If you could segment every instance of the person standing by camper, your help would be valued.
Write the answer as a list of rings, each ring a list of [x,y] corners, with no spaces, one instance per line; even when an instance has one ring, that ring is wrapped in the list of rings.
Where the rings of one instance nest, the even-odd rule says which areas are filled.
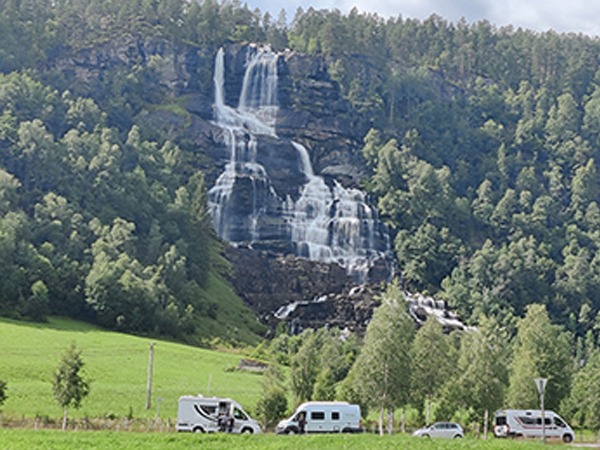
[[[225,432],[227,428],[228,422],[228,417],[224,410],[219,413],[218,420],[218,430],[221,432]]]
[[[306,411],[305,413],[304,411],[299,414],[298,423],[298,428],[299,434],[303,434],[305,433],[306,423]]]
[[[232,433],[233,431],[235,420],[232,410],[231,409],[227,418],[227,431],[228,433]]]

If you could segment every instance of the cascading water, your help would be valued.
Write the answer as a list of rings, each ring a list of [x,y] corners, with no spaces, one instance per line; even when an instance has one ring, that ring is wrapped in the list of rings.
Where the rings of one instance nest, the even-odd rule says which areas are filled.
[[[308,181],[302,191],[300,198],[288,207],[294,219],[291,223],[292,241],[296,243],[299,254],[313,260],[338,263],[353,273],[359,274],[367,272],[373,260],[389,249],[389,245],[386,241],[384,247],[379,246],[375,231],[379,225],[374,212],[367,204],[364,193],[357,189],[346,189],[335,180],[331,189],[322,178],[314,175],[306,149],[299,144],[293,143],[301,155],[303,169]]]
[[[374,261],[389,258],[390,249],[389,238],[373,209],[368,206],[364,193],[356,189],[346,189],[335,180],[331,186],[321,177],[314,174],[308,151],[300,144],[277,138],[275,130],[277,111],[277,67],[278,55],[267,49],[250,48],[237,108],[227,106],[225,100],[225,55],[222,49],[217,53],[215,64],[215,123],[224,130],[224,139],[229,150],[229,159],[209,194],[213,223],[220,237],[235,244],[243,243],[252,245],[273,235],[262,231],[266,222],[273,229],[272,221],[280,221],[278,235],[291,243],[290,248],[299,255],[317,261],[338,263],[362,282],[366,281],[367,274]],[[275,139],[282,147],[294,149],[300,178],[304,180],[294,196],[277,192],[264,165],[257,162],[261,147],[259,143],[266,136]],[[237,193],[237,186],[245,186],[244,195]]]
[[[224,50],[220,49],[216,57],[214,78],[215,90],[215,108],[216,124],[225,131],[224,139],[230,152],[229,160],[214,186],[209,192],[210,205],[214,226],[220,237],[231,242],[247,240],[244,231],[248,231],[250,242],[260,239],[257,233],[258,218],[265,210],[257,197],[259,192],[267,191],[267,195],[277,196],[269,182],[265,168],[256,162],[257,150],[257,136],[262,134],[274,135],[274,128],[276,109],[276,57],[273,53],[263,50],[257,52],[248,64],[238,108],[234,109],[225,104],[224,79]],[[252,186],[252,198],[246,200],[245,217],[240,217],[240,213],[229,211],[232,207],[232,197],[235,185],[244,181],[249,182]],[[236,223],[231,220],[232,216],[236,216]]]

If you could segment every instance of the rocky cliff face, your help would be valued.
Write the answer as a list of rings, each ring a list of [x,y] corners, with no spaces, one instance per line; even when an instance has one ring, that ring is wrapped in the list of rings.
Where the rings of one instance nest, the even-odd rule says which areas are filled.
[[[259,315],[262,320],[273,328],[283,321],[291,334],[297,334],[308,328],[337,327],[361,334],[365,332],[374,310],[379,305],[384,286],[379,283],[356,285],[340,266],[309,261],[290,255],[285,256],[262,251],[230,247],[226,250],[227,258],[234,264],[230,280],[242,297]],[[460,321],[444,302],[431,297],[403,292],[404,299],[407,303],[408,311],[419,327],[430,317],[435,317],[447,333],[456,330],[468,331],[470,328]]]
[[[363,281],[379,282],[390,277],[393,265],[387,234],[364,195],[350,188],[357,186],[362,175],[359,150],[364,132],[356,127],[357,120],[350,106],[342,97],[337,83],[329,77],[326,61],[321,58],[289,52],[275,55],[265,52],[259,64],[272,64],[277,78],[275,97],[262,103],[243,91],[251,84],[248,66],[260,50],[252,46],[232,45],[222,50],[222,72],[217,75],[218,55],[215,49],[190,47],[160,41],[132,38],[59,57],[54,66],[74,92],[93,93],[105,71],[142,71],[155,78],[157,92],[184,107],[185,111],[157,107],[139,109],[135,121],[149,133],[156,129],[166,130],[178,141],[198,154],[198,167],[202,169],[210,187],[215,225],[222,237],[236,245],[226,252],[234,267],[232,281],[239,295],[266,320],[274,322],[276,310],[289,304],[306,302],[298,311],[321,310],[320,319],[295,319],[296,326],[323,323],[355,326],[369,319],[373,293],[349,295],[356,280],[346,265],[355,263],[355,256],[347,253],[347,246],[358,246]],[[312,301],[336,296],[352,302]],[[317,229],[317,241],[307,234],[306,228]]]
[[[341,139],[349,139],[341,127],[342,107],[344,103],[334,82],[328,78],[322,66],[313,64],[313,71],[293,73],[295,53],[275,53],[267,48],[246,46],[221,49],[216,54],[214,68],[214,124],[223,130],[222,172],[217,177],[209,192],[213,223],[220,237],[236,245],[280,250],[287,247],[287,252],[319,262],[340,264],[360,282],[370,281],[371,268],[383,261],[388,263],[387,277],[391,274],[391,256],[389,236],[363,191],[346,186],[338,179],[315,169],[313,152],[299,141],[308,142],[307,136],[314,136],[329,143]],[[305,110],[295,110],[294,98],[319,98],[305,89],[312,89],[329,98],[328,104],[333,105],[333,113],[324,104],[318,111],[335,120],[326,121],[325,117],[315,118]],[[313,119],[315,129],[325,132],[309,134],[306,129]],[[299,68],[311,67],[310,61],[297,63]],[[291,127],[281,129],[282,116]],[[297,116],[302,121],[300,125],[291,121]],[[353,146],[341,146],[351,154]]]
[[[210,124],[214,119],[214,92],[213,73],[216,48],[196,47],[175,44],[164,41],[130,36],[74,53],[63,52],[52,63],[47,72],[49,78],[62,77],[62,83],[74,92],[88,96],[97,94],[98,86],[106,71],[125,71],[147,69],[156,80],[156,90],[175,99],[191,114],[187,118],[168,110],[139,111],[142,117],[158,127],[173,129],[175,134],[196,143],[211,158],[215,156],[215,144],[219,142],[219,132]],[[337,177],[346,185],[356,186],[362,175],[359,151],[365,131],[356,126],[358,118],[346,100],[341,96],[338,84],[329,77],[326,59],[292,52],[284,52],[278,62],[279,77],[277,131],[281,137],[292,139],[304,145],[309,151],[316,173]],[[228,70],[225,76],[226,104],[235,104],[239,98],[248,54],[248,46],[233,45],[227,47],[226,58]]]
[[[226,250],[227,257],[233,264],[233,271],[230,280],[242,297],[259,315],[262,320],[273,328],[283,321],[287,323],[290,333],[298,333],[309,327],[318,328],[325,326],[344,328],[361,333],[365,330],[374,308],[377,304],[376,296],[381,293],[381,284],[375,284],[356,286],[353,280],[340,265],[315,262],[291,255],[274,254],[270,252],[231,247]]]

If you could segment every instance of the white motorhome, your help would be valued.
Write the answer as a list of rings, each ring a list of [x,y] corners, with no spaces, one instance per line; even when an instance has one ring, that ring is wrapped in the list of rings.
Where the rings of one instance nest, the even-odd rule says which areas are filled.
[[[179,398],[178,408],[177,431],[196,432],[207,432],[228,431],[234,433],[261,433],[260,425],[244,411],[240,404],[233,400],[228,398],[206,397],[200,396],[183,396]]]
[[[338,432],[349,433],[362,431],[360,406],[353,404],[346,402],[323,402],[314,401],[301,404],[296,410],[291,417],[280,421],[276,428],[276,434],[315,433],[327,433]],[[304,420],[304,430],[302,430],[303,424]]]
[[[548,438],[557,438],[562,440],[567,443],[572,442],[575,435],[572,429],[559,415],[552,411],[544,411],[544,427],[542,427],[542,410],[502,410],[496,412],[494,422],[494,435],[499,438],[510,437],[530,437],[541,438],[543,433]]]

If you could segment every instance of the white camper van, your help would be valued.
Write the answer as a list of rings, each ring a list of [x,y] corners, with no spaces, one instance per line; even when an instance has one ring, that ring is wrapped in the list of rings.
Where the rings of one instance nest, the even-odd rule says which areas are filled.
[[[544,430],[542,427],[542,419],[541,410],[502,410],[495,413],[494,424],[494,435],[499,438],[508,437],[532,437],[541,438],[543,432],[546,438],[557,438],[569,443],[573,441],[575,434],[571,428],[559,415],[552,411],[544,411]]]
[[[234,433],[260,433],[261,431],[259,424],[247,414],[237,402],[229,398],[205,397],[201,396],[183,396],[179,398],[178,408],[177,431],[196,432],[209,432],[226,431]]]
[[[361,414],[359,405],[343,402],[318,402],[314,401],[301,404],[290,418],[280,421],[276,428],[276,434],[316,433],[345,432],[343,433],[362,432],[361,421]]]

